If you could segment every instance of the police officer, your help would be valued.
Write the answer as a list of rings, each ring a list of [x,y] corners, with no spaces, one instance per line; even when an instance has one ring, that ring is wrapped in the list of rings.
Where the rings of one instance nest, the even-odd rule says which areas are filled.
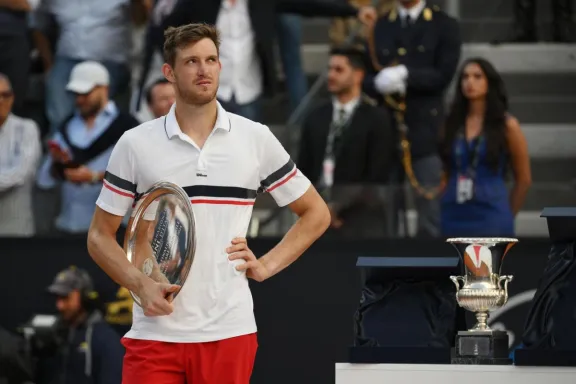
[[[94,290],[92,280],[86,271],[71,266],[57,275],[47,290],[56,297],[56,306],[60,314],[58,331],[61,342],[57,352],[53,355],[45,357],[39,362],[37,384],[120,384],[121,380],[124,349],[121,343],[119,334],[109,325],[105,322],[102,312],[98,307],[98,296]]]
[[[372,68],[372,74],[367,76],[364,83],[366,92],[377,99],[384,106],[390,109],[395,121],[400,143],[400,158],[402,166],[399,170],[398,183],[407,178],[416,193],[415,200],[418,216],[418,236],[435,237],[439,235],[440,222],[440,210],[438,198],[442,182],[442,166],[437,150],[439,131],[444,117],[443,110],[444,94],[452,79],[458,65],[461,53],[461,40],[458,22],[436,6],[429,5],[423,0],[397,0],[395,6],[377,20],[368,36],[367,51]]]

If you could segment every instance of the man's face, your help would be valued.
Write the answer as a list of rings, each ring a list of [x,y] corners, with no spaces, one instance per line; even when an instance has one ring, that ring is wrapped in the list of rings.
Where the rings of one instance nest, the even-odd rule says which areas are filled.
[[[89,92],[85,94],[76,94],[76,105],[80,113],[83,118],[89,118],[94,117],[104,108],[104,104],[108,90],[108,88],[103,86],[97,86]]]
[[[151,91],[151,102],[149,106],[151,111],[155,118],[166,115],[169,111],[171,107],[175,100],[175,93],[174,86],[170,83],[162,83],[156,85]]]
[[[193,105],[203,105],[215,100],[219,84],[219,78],[221,67],[216,46],[211,39],[205,38],[184,48],[177,50],[174,67],[165,64],[163,68],[164,73],[167,79],[174,84],[175,91],[185,103]]]
[[[351,66],[347,57],[339,55],[332,55],[329,61],[328,70],[328,77],[327,84],[329,92],[335,95],[343,93],[349,92],[354,85],[355,72],[352,66]]]
[[[0,79],[0,121],[4,121],[10,113],[12,109],[14,98],[13,92],[10,86],[7,81]]]
[[[66,296],[58,296],[56,300],[56,306],[61,316],[66,322],[71,323],[75,320],[82,311],[81,300],[81,295],[78,290],[74,290]]]

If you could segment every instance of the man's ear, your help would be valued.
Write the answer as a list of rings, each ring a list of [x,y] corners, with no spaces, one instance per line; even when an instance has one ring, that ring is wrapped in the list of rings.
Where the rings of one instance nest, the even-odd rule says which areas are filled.
[[[175,81],[175,79],[172,67],[169,64],[165,63],[162,66],[162,72],[164,76],[169,82],[174,83]]]

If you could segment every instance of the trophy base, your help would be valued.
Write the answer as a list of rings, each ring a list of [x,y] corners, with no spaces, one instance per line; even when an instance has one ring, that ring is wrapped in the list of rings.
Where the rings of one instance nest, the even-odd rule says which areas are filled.
[[[467,364],[490,365],[505,365],[512,364],[512,360],[509,357],[509,340],[507,332],[503,331],[460,331],[457,336],[455,346],[451,360],[452,364]]]

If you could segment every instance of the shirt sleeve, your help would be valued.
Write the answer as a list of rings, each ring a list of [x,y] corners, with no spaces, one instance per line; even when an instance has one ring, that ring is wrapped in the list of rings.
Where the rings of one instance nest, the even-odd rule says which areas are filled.
[[[285,149],[269,128],[265,127],[265,134],[264,145],[261,150],[260,169],[261,190],[271,194],[278,206],[285,206],[293,202],[299,198],[308,190],[311,185],[310,181],[298,168]]]
[[[131,207],[135,198],[137,190],[135,161],[133,152],[129,140],[125,133],[115,145],[113,149],[106,169],[101,192],[97,200],[96,205],[102,209],[112,214],[120,216],[124,216]]]

